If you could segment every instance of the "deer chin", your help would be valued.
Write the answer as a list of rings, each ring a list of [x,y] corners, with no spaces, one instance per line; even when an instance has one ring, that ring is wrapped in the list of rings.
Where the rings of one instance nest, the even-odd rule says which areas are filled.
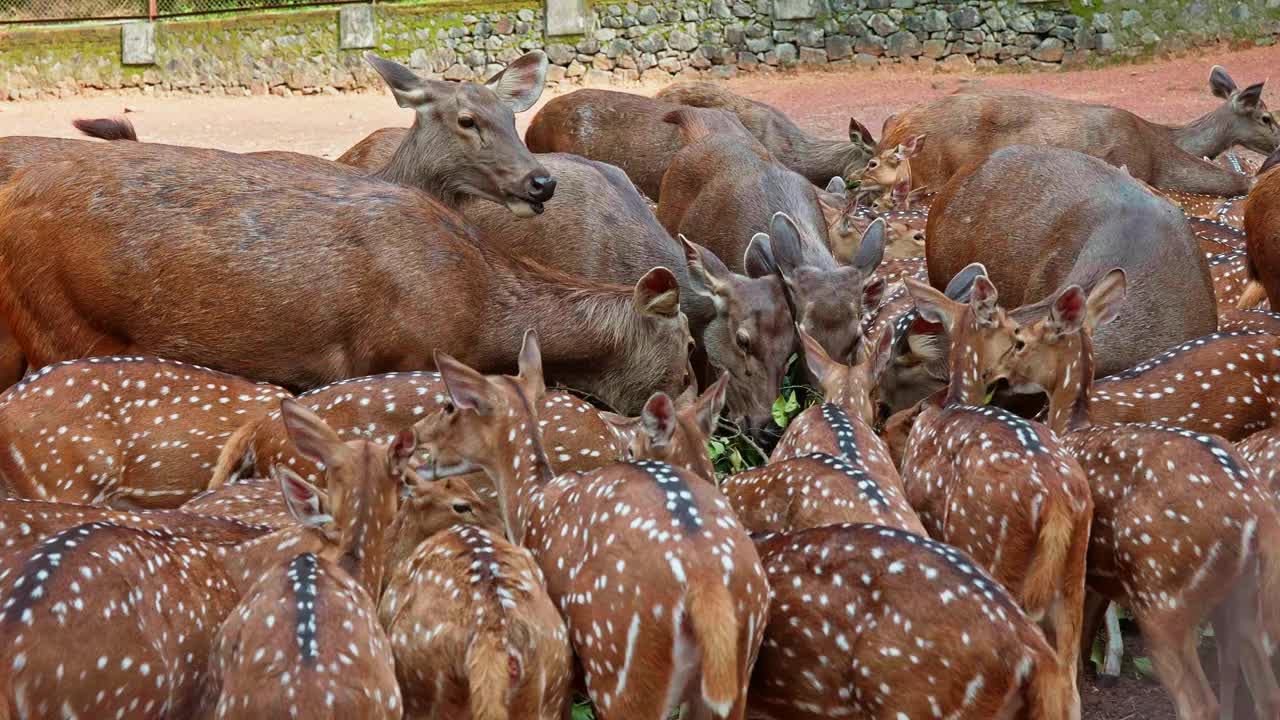
[[[526,219],[534,217],[543,213],[545,209],[543,203],[529,200],[515,196],[510,196],[504,203],[505,207],[515,216],[522,219]]]
[[[463,460],[452,463],[434,463],[416,468],[415,473],[420,479],[429,482],[471,473],[484,471],[482,467],[472,461]]]

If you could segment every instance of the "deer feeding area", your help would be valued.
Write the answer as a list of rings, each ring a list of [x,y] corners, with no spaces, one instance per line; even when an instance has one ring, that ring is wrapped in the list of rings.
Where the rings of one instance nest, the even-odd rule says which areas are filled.
[[[1260,720],[1280,717],[1280,495],[1280,171],[1280,129],[1266,76],[1280,58],[1274,47],[1217,48],[1147,64],[1039,74],[937,74],[910,67],[812,72],[688,73],[640,88],[547,86],[558,61],[537,48],[468,75],[425,74],[373,51],[358,70],[385,91],[284,98],[98,94],[0,105],[0,718],[531,718],[542,720],[922,718],[973,720]]]

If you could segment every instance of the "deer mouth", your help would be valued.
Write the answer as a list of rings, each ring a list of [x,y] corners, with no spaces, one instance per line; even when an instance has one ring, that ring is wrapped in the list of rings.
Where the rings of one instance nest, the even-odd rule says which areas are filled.
[[[517,217],[522,219],[526,219],[534,217],[543,213],[546,208],[542,202],[519,196],[512,195],[504,204],[510,212]]]

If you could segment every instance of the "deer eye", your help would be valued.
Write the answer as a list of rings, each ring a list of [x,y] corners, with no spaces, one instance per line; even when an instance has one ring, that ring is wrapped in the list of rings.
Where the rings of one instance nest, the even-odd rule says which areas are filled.
[[[880,163],[877,159],[871,159],[868,163],[868,169],[874,169],[878,167]]]
[[[459,126],[465,129],[471,129],[475,127],[475,121],[473,117],[469,115],[458,115],[458,122]]]
[[[736,342],[739,348],[744,352],[749,353],[751,349],[751,337],[744,331],[739,331],[736,335]]]
[[[451,506],[453,511],[458,514],[468,514],[472,512],[472,508],[470,504],[466,503],[455,503]]]
[[[1263,120],[1264,124],[1269,125],[1274,125],[1275,123],[1273,116],[1269,115],[1264,115]]]
[[[452,415],[456,410],[455,405],[450,401],[445,404],[443,409],[446,414]]]

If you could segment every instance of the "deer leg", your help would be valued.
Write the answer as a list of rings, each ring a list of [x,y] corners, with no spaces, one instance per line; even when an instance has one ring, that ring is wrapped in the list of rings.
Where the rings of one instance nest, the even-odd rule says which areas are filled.
[[[1256,718],[1275,718],[1280,710],[1280,689],[1264,644],[1264,632],[1259,621],[1259,594],[1251,582],[1245,580],[1240,582],[1227,599],[1214,611],[1213,618],[1219,668],[1219,694],[1221,705],[1220,718],[1235,718],[1235,703],[1239,677],[1242,669],[1252,699]]]
[[[1087,669],[1092,659],[1092,650],[1104,617],[1109,612],[1110,602],[1102,596],[1092,591],[1086,589],[1084,605],[1082,616],[1082,626],[1080,656],[1080,664],[1083,669]],[[1099,672],[1100,685],[1103,673]]]
[[[1220,699],[1220,708],[1219,717],[1223,720],[1234,718],[1236,697],[1241,666],[1240,647],[1237,624],[1230,616],[1235,611],[1230,599],[1214,612],[1211,624],[1214,630],[1219,678],[1218,695]]]
[[[1183,622],[1181,617],[1143,614],[1137,620],[1151,654],[1153,664],[1162,684],[1173,698],[1178,720],[1213,720],[1217,715],[1217,702],[1205,676],[1196,652],[1197,629],[1195,624]]]

